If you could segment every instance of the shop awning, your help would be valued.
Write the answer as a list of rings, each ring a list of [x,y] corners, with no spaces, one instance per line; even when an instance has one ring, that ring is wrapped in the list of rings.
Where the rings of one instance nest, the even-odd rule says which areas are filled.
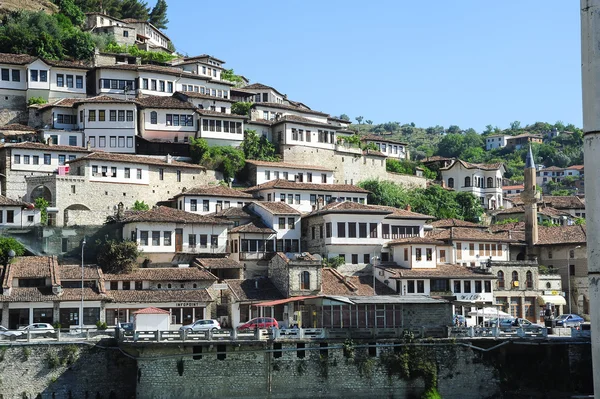
[[[540,305],[544,305],[547,303],[551,303],[555,305],[567,305],[566,301],[564,297],[559,295],[542,295],[537,297],[538,303]]]
[[[252,305],[254,306],[258,306],[262,307],[267,306],[274,306],[291,302],[300,301],[302,301],[308,299],[318,298],[318,296],[300,296],[298,297],[294,297],[276,300],[266,302],[256,303]]]

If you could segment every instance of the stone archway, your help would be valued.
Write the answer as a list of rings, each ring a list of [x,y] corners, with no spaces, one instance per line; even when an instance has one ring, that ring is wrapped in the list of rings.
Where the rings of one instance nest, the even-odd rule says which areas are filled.
[[[517,256],[516,260],[519,261],[524,261],[526,256],[525,252],[520,252]]]
[[[63,225],[68,227],[69,223],[69,211],[90,211],[89,207],[86,206],[81,204],[73,204],[64,209],[63,214]]]
[[[39,185],[32,190],[29,196],[29,198],[30,202],[34,203],[36,199],[41,197],[44,198],[52,207],[53,201],[53,196],[52,192],[47,186],[43,185]]]

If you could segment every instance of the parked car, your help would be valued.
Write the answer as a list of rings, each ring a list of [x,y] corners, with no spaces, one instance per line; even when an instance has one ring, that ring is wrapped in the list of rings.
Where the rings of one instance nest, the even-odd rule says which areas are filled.
[[[453,315],[453,322],[454,326],[458,327],[461,326],[466,327],[467,325],[465,316],[461,315],[455,315],[457,314]]]
[[[484,327],[497,327],[498,325],[498,318],[492,318],[484,321]],[[505,325],[510,326],[514,321],[514,317],[503,317],[505,318],[500,318],[500,324],[501,326]]]
[[[20,329],[25,335],[28,331],[32,334],[43,334],[47,336],[47,335],[55,333],[55,329],[54,328],[51,324],[47,323],[34,323]]]
[[[555,320],[555,325],[558,327],[579,327],[585,320],[581,317],[579,315],[573,314],[565,314],[558,316]]]
[[[2,326],[0,326],[0,337],[9,339],[13,340],[22,335],[23,335],[23,331],[14,330],[10,330]]]
[[[509,330],[513,328],[521,328],[527,331],[540,331],[544,328],[542,325],[530,322],[531,321],[521,318],[515,318],[511,319],[501,319],[500,324],[500,330]]]
[[[212,319],[204,319],[202,320],[198,320],[192,324],[181,326],[180,329],[181,330],[204,331],[209,330],[214,332],[221,329],[220,323],[216,320]]]
[[[237,330],[252,330],[266,328],[279,328],[278,322],[274,318],[268,317],[258,317],[251,320],[239,326]]]

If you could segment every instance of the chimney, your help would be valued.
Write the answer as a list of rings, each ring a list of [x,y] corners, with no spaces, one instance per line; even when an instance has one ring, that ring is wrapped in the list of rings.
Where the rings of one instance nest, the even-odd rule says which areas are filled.
[[[411,205],[409,204],[407,204],[405,208],[406,211],[411,212]]]
[[[442,178],[441,182],[441,186],[442,188],[446,188],[446,184],[444,180]]]
[[[53,141],[51,135],[49,138],[48,136],[47,143],[48,146],[52,146],[53,145]]]
[[[167,153],[166,158],[166,163],[171,164],[172,162],[172,158],[169,153],[168,155]]]
[[[216,213],[217,215],[221,213],[222,211],[222,204],[216,204]]]
[[[317,200],[317,210],[320,210],[323,206],[324,199],[321,197],[320,196]]]
[[[89,151],[91,148],[90,140],[88,139],[87,143],[86,144],[86,149]]]
[[[121,201],[118,205],[117,212],[117,217],[120,221],[123,217],[124,213],[124,205]]]

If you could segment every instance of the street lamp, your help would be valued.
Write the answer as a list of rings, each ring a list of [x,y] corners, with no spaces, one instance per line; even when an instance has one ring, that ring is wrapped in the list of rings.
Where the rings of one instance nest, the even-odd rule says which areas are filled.
[[[86,243],[85,235],[82,242],[81,263],[81,301],[79,319],[80,328],[80,332],[83,332],[83,323],[84,301],[84,248],[86,244]]]
[[[570,275],[571,277],[570,268],[570,257],[571,249],[570,251],[569,249],[567,256],[567,269],[568,297],[569,303],[568,301],[569,313],[570,315],[572,312],[571,305],[572,301],[570,283]],[[577,246],[572,249],[574,252],[575,250],[581,248],[581,246]]]
[[[378,256],[373,256],[371,259],[372,264],[373,282],[373,287],[374,295],[378,295],[376,293],[376,286],[375,267],[375,262],[380,259],[379,258]]]

